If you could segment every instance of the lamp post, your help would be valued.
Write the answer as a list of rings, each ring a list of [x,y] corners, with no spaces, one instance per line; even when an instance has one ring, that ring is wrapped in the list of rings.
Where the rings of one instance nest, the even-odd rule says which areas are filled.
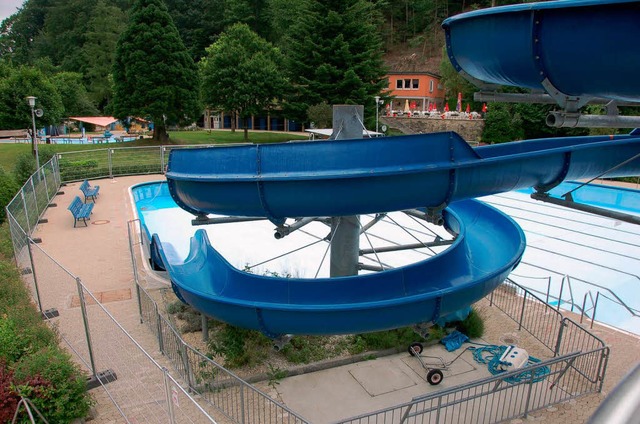
[[[378,133],[378,126],[379,112],[379,108],[380,96],[375,96],[374,99],[375,99],[376,113],[376,133]],[[377,134],[376,135],[377,137]]]
[[[36,161],[37,168],[37,172],[39,172],[40,165],[39,161],[38,148],[35,119],[35,105],[36,97],[32,96],[25,97],[26,98],[31,109],[32,121],[32,139],[33,149]]]

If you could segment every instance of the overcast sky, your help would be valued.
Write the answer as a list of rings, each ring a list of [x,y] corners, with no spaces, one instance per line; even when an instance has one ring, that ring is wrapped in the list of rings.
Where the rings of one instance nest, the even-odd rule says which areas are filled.
[[[16,12],[18,8],[22,6],[24,0],[0,0],[0,22],[2,21]]]

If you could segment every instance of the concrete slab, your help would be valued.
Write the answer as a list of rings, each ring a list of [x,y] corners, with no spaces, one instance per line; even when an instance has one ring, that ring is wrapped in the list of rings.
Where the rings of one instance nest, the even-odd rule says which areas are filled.
[[[473,362],[472,352],[468,351],[443,371],[444,378],[438,386],[432,386],[426,380],[426,372],[418,360],[405,352],[370,361],[347,365],[330,369],[283,379],[277,387],[278,394],[286,405],[313,423],[328,423],[349,417],[385,408],[409,401],[415,397],[431,393],[490,376],[489,370]],[[447,352],[441,344],[425,347],[423,355],[441,358],[446,362],[453,360],[460,352]],[[424,358],[431,363],[439,362],[431,358]]]

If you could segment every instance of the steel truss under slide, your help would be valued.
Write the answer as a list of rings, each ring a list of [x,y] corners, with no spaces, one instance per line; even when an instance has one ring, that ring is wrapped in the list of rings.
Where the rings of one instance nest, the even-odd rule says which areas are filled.
[[[526,244],[521,229],[507,216],[472,198],[534,186],[542,194],[566,179],[640,175],[640,133],[626,135],[540,139],[472,148],[454,132],[369,139],[335,140],[172,150],[166,175],[171,195],[178,205],[203,220],[209,214],[267,218],[279,226],[288,218],[349,216],[420,208],[426,220],[443,225],[456,237],[450,247],[438,255],[410,265],[371,274],[315,279],[265,277],[236,270],[211,246],[203,229],[195,232],[187,259],[177,261],[154,235],[154,242],[179,298],[208,315],[241,327],[259,330],[271,337],[287,334],[341,334],[373,331],[432,321],[470,305],[492,291],[517,266]],[[521,60],[502,52],[521,51],[517,42],[530,43],[531,25],[542,25],[546,31],[553,24],[563,27],[563,34],[587,42],[579,31],[588,30],[589,25],[573,25],[574,16],[595,16],[605,29],[598,36],[619,38],[618,20],[638,10],[636,2],[559,1],[484,10],[460,15],[445,22],[449,51],[454,65],[481,80],[543,89],[549,82],[570,96],[588,95],[625,100],[640,100],[640,59],[635,43],[639,30],[636,19],[625,34],[631,50],[617,51],[619,62],[601,59],[599,47],[609,57],[614,54],[606,41],[598,39],[585,50],[599,63],[583,67],[575,56],[548,58],[547,53],[558,51],[556,35],[536,39],[535,50],[544,53],[542,66],[536,60]],[[608,62],[621,64],[614,77],[601,77]],[[467,37],[476,44],[488,39],[487,48],[467,49]],[[464,29],[463,36],[456,33],[458,26]],[[539,66],[545,67],[541,78]]]

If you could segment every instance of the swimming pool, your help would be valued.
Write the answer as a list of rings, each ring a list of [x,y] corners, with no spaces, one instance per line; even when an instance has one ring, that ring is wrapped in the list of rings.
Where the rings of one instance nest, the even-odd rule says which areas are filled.
[[[597,320],[640,335],[640,319],[632,316],[626,308],[611,300],[618,296],[634,311],[640,310],[640,301],[635,294],[640,285],[640,230],[638,226],[533,200],[529,196],[531,189],[486,197],[481,199],[511,216],[522,228],[527,238],[527,249],[520,265],[509,277],[516,282],[535,291],[544,300],[549,292],[549,302],[571,309],[570,302],[580,307],[587,295],[586,309],[590,308],[589,292],[594,300],[597,292],[601,291],[596,317]],[[327,235],[328,227],[320,223],[314,223],[278,241],[273,236],[274,224],[264,220],[247,223],[221,224],[204,226],[214,247],[236,268],[267,275],[289,275],[308,278],[329,276],[327,243],[322,241]],[[165,181],[134,186],[131,191],[148,240],[154,232],[159,234],[168,253],[182,259],[188,255],[190,238],[200,227],[191,226],[192,215],[179,208],[172,199]],[[588,185],[572,193],[576,201],[640,215],[640,191],[601,185]],[[375,226],[376,231],[361,237],[361,246],[380,242],[413,243],[415,237],[424,237],[429,231],[441,231],[440,237],[451,237],[440,227],[422,229],[400,212],[387,221]],[[383,257],[384,263],[394,267],[417,261],[435,253],[423,250],[396,252]],[[580,184],[568,182],[556,187],[552,193],[557,196],[575,188]],[[380,258],[363,258],[361,262],[375,265]],[[285,256],[272,261],[279,253]],[[400,226],[411,229],[406,233]]]

